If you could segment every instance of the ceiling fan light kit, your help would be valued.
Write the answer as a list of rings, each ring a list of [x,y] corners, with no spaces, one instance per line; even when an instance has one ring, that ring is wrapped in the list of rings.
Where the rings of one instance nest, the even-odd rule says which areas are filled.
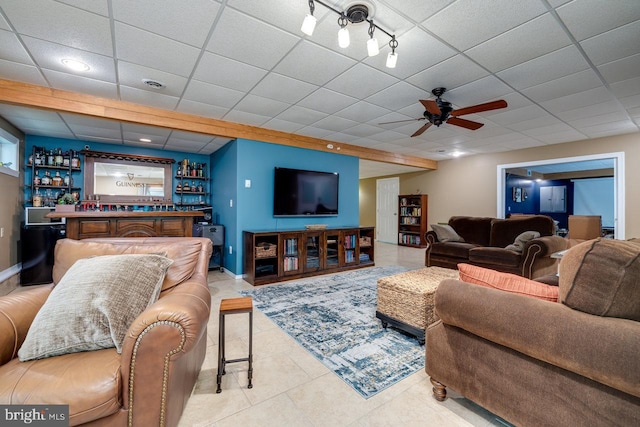
[[[447,91],[444,87],[433,88],[432,93],[437,99],[423,100],[418,100],[425,108],[422,118],[395,121],[391,122],[379,123],[380,125],[420,120],[425,120],[429,121],[410,136],[415,137],[420,135],[433,125],[437,127],[445,123],[465,128],[471,130],[477,130],[485,124],[460,118],[459,116],[504,108],[508,106],[507,102],[503,100],[498,100],[454,110],[450,102],[442,99],[442,95]]]
[[[368,33],[370,37],[367,43],[367,50],[368,56],[376,56],[379,52],[379,47],[377,39],[373,35],[375,30],[378,29],[390,37],[389,47],[391,48],[391,52],[387,55],[386,67],[391,68],[395,68],[397,64],[397,54],[394,50],[399,46],[395,36],[374,23],[369,17],[369,9],[367,5],[363,4],[356,4],[352,5],[345,11],[340,11],[327,4],[320,0],[309,0],[309,14],[306,15],[301,28],[301,31],[308,36],[312,36],[317,20],[313,15],[315,8],[315,2],[319,3],[335,13],[339,15],[338,22],[340,29],[338,32],[338,43],[341,48],[349,47],[350,41],[349,33],[347,27],[348,23],[355,24],[367,21],[369,24]]]

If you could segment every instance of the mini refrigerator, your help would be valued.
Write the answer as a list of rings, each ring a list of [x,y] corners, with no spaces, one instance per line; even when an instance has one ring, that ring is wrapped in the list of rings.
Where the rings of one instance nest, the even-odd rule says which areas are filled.
[[[212,241],[213,247],[213,251],[209,265],[209,270],[216,269],[223,271],[224,263],[223,259],[224,251],[224,226],[215,224],[194,224],[192,236],[197,237],[203,237],[208,238]]]
[[[54,260],[54,251],[57,240],[65,238],[65,225],[30,225],[21,227],[21,248],[22,268],[20,276],[20,285],[34,285],[52,283],[52,272]]]

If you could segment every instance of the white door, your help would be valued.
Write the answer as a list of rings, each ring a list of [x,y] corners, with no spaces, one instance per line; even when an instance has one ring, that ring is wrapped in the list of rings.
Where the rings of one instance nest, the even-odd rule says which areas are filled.
[[[378,241],[397,244],[398,236],[398,207],[399,185],[399,177],[393,178],[377,179],[376,208],[376,232]]]

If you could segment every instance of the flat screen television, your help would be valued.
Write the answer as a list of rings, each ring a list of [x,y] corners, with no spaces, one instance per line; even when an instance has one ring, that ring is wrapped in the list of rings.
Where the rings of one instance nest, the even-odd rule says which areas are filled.
[[[276,167],[274,175],[274,217],[320,216],[338,216],[338,200],[339,174],[335,172],[324,172]]]

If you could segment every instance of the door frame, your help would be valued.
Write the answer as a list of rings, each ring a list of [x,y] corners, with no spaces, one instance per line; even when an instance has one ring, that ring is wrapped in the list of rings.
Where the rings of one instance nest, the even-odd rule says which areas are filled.
[[[608,153],[553,159],[542,160],[509,164],[497,165],[497,218],[505,218],[506,190],[506,170],[512,168],[524,168],[539,165],[545,165],[576,162],[591,160],[613,159],[614,165],[614,238],[624,240],[625,238],[625,152],[613,152]]]

